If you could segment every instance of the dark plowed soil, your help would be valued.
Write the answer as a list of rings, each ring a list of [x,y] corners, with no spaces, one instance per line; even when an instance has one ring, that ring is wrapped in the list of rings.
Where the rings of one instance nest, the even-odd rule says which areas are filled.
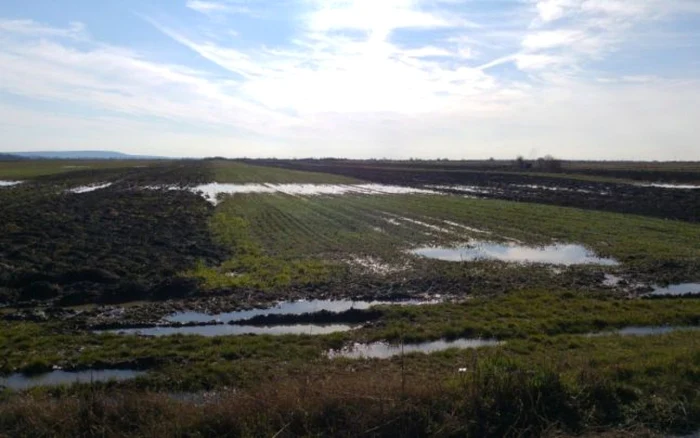
[[[686,190],[639,186],[633,185],[542,176],[525,173],[503,173],[456,169],[444,170],[400,168],[362,163],[323,161],[301,161],[257,160],[255,164],[302,170],[332,173],[379,183],[412,186],[438,185],[453,186],[472,186],[483,189],[483,193],[464,193],[479,197],[546,204],[641,215],[694,222],[700,221],[700,190]]]
[[[135,169],[119,174],[111,171],[77,172],[37,180],[23,188],[0,191],[0,301],[9,304],[53,301],[66,305],[100,302],[122,302],[187,296],[199,289],[196,281],[177,277],[183,272],[195,266],[198,261],[216,265],[226,258],[227,252],[213,243],[207,225],[214,208],[199,196],[188,191],[136,189],[136,182],[147,184],[189,184],[207,179],[205,168],[197,166],[186,167],[176,164],[146,169]],[[66,193],[62,188],[65,182],[73,185],[75,181],[95,182],[107,175],[118,175],[112,187],[82,194]]]

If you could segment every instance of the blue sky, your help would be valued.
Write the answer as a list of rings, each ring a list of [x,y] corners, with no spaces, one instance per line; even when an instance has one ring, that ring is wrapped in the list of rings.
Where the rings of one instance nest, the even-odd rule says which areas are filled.
[[[0,2],[0,150],[108,149],[134,153],[176,156],[285,157],[325,156],[395,158],[422,157],[477,158],[551,155],[575,159],[700,159],[700,0],[162,0],[156,1],[26,0]]]

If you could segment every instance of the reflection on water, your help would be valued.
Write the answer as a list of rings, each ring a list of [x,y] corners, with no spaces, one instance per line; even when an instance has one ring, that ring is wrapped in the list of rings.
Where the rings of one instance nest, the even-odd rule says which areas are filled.
[[[262,309],[255,309],[210,315],[205,313],[193,312],[180,312],[169,316],[165,318],[168,322],[189,323],[194,322],[199,323],[215,321],[222,322],[227,322],[245,320],[258,316],[273,315],[298,315],[323,311],[338,313],[344,312],[352,309],[363,310],[378,305],[418,305],[435,303],[438,301],[424,300],[380,301],[325,300],[301,300],[299,301],[292,301],[282,302],[273,307]]]
[[[89,370],[73,372],[58,370],[38,375],[29,376],[18,373],[13,374],[7,377],[0,377],[0,385],[9,388],[17,390],[22,390],[39,386],[45,386],[68,385],[76,383],[82,383],[101,382],[113,380],[118,381],[132,379],[141,375],[145,374],[145,372],[130,370]]]
[[[125,334],[136,334],[146,336],[167,336],[180,334],[183,335],[196,335],[210,337],[233,335],[246,335],[250,334],[263,335],[321,335],[352,330],[351,326],[342,324],[314,325],[301,324],[297,325],[257,326],[245,326],[221,324],[217,325],[213,325],[185,327],[157,327],[130,329],[110,330],[114,333]]]
[[[676,331],[681,331],[688,330],[693,331],[700,330],[700,327],[688,326],[631,326],[620,329],[588,334],[590,337],[614,335],[629,336],[643,336],[667,334]]]
[[[384,342],[378,342],[366,344],[358,344],[339,350],[333,350],[328,353],[330,358],[342,357],[355,359],[366,358],[376,358],[383,359],[399,355],[413,353],[429,353],[446,350],[454,348],[461,349],[467,349],[499,345],[500,341],[489,339],[459,339],[452,341],[441,340],[416,344],[405,344],[403,348],[399,345],[391,344]]]
[[[653,292],[649,295],[658,296],[676,296],[690,294],[700,294],[700,283],[687,283],[681,284],[671,285],[667,287],[655,287]]]
[[[19,181],[12,181],[0,180],[0,187],[8,187],[20,184],[23,182]]]
[[[563,265],[593,264],[602,265],[618,265],[617,260],[599,257],[589,250],[581,245],[565,244],[550,245],[541,247],[531,247],[513,243],[497,243],[481,241],[473,241],[468,245],[453,247],[423,247],[409,251],[413,254],[429,258],[450,261],[470,261],[488,259],[510,262],[531,263],[541,263]]]
[[[193,191],[200,193],[210,202],[217,204],[219,194],[265,193],[279,193],[297,196],[337,195],[352,194],[367,194],[372,195],[395,194],[435,194],[434,191],[409,187],[374,184],[234,184],[212,183],[195,187]]]

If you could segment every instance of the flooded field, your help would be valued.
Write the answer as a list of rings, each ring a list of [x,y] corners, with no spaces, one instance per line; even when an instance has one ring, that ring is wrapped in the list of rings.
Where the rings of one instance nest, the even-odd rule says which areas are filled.
[[[513,243],[502,244],[483,241],[472,241],[468,245],[452,247],[436,247],[428,246],[409,251],[413,254],[423,257],[447,261],[458,262],[480,260],[497,260],[518,263],[539,263],[559,265],[597,265],[614,266],[619,263],[614,259],[598,257],[590,250],[580,245],[566,244],[560,244],[537,247],[526,246]]]
[[[40,386],[47,386],[70,385],[77,383],[86,383],[129,380],[145,374],[145,372],[130,370],[100,370],[70,371],[56,370],[47,373],[35,375],[27,375],[16,373],[6,377],[0,377],[0,387],[4,387],[16,390],[23,390]]]
[[[399,345],[382,342],[378,342],[367,344],[356,344],[339,350],[335,350],[328,353],[330,358],[336,358],[340,357],[354,359],[372,358],[385,359],[403,354],[418,353],[423,353],[427,354],[450,349],[469,349],[499,345],[500,341],[485,339],[458,339],[450,341],[443,340],[412,344]]]
[[[405,426],[408,436],[428,435],[446,424],[474,425],[447,435],[502,436],[518,429],[536,435],[571,418],[562,436],[594,432],[658,415],[681,430],[695,430],[698,404],[696,381],[700,300],[686,295],[699,292],[698,191],[648,187],[592,176],[544,175],[536,171],[474,172],[451,162],[430,163],[438,169],[420,169],[416,163],[384,163],[392,169],[377,169],[374,163],[340,163],[342,175],[258,166],[230,160],[213,160],[154,162],[147,167],[116,163],[36,162],[20,175],[15,165],[0,167],[2,182],[26,181],[18,187],[0,191],[0,369],[1,385],[16,389],[65,384],[65,388],[5,394],[0,410],[0,435],[22,436],[21,428],[53,416],[81,431],[88,418],[136,418],[129,432],[148,436],[156,428],[138,426],[140,418],[195,418],[197,409],[217,420],[210,429],[236,435],[326,436],[370,414],[374,415],[347,435],[395,436]],[[331,159],[290,163],[319,170],[336,166]],[[695,184],[691,174],[666,181],[670,184]],[[81,389],[70,384],[109,381],[116,383]],[[531,408],[532,400],[547,400],[555,409]],[[172,435],[198,434],[200,429],[173,429]],[[428,417],[433,428],[413,427]],[[674,299],[644,299],[651,292]],[[333,430],[306,427],[333,424]],[[6,424],[20,425],[12,431],[3,430]],[[231,394],[221,403],[215,394]]]

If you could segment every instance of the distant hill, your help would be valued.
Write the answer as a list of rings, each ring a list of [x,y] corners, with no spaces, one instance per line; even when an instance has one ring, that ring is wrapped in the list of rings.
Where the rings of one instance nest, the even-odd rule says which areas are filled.
[[[0,161],[16,161],[25,160],[28,158],[14,154],[0,153]]]
[[[20,158],[39,159],[92,159],[96,160],[107,159],[118,159],[122,160],[129,159],[166,159],[166,157],[150,156],[133,155],[112,151],[39,151],[37,152],[13,152],[2,155],[16,156]]]

